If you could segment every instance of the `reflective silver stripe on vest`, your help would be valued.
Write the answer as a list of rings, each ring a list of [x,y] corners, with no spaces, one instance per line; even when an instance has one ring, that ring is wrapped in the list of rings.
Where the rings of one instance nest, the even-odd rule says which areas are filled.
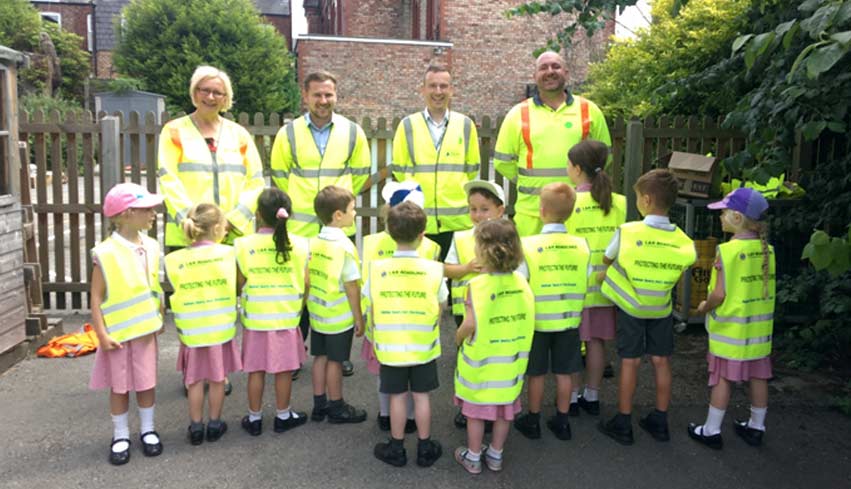
[[[391,344],[375,343],[375,350],[395,353],[418,352],[429,352],[438,345],[438,341],[436,340],[429,345],[413,344]]]
[[[335,178],[342,177],[351,171],[348,168],[324,169],[306,169],[299,167],[293,167],[291,173],[294,175],[305,178],[309,178],[330,177]]]
[[[278,170],[272,169],[270,172],[271,176],[275,178],[284,178],[284,179],[288,178],[289,174],[289,172],[284,170]]]
[[[252,303],[281,302],[299,300],[303,299],[303,294],[294,294],[290,295],[244,295],[246,302]]]
[[[584,294],[572,294],[562,293],[564,294],[541,295],[535,296],[535,302],[544,302],[566,300],[583,300],[585,296]]]
[[[361,167],[363,168],[349,168],[347,171],[353,175],[369,175],[370,173],[370,168],[366,167]]]
[[[216,309],[207,310],[190,312],[186,313],[179,313],[175,312],[174,315],[175,319],[184,320],[196,319],[201,318],[215,316],[221,314],[226,314],[235,312],[235,307],[229,306]]]
[[[402,122],[407,145],[408,147],[409,158],[412,165],[416,165],[416,161],[413,140],[413,130],[411,121],[409,117],[405,117]]]
[[[466,173],[478,171],[480,167],[478,164],[465,164],[443,163],[438,164],[433,164],[417,165],[412,168],[413,173],[431,173],[436,171],[445,172],[451,172]]]
[[[194,163],[187,162],[183,163],[178,163],[178,172],[182,173],[185,172],[213,172],[213,168],[212,166],[200,163]],[[222,172],[229,172],[240,173],[244,175],[247,173],[246,169],[243,165],[229,164],[218,164],[218,170]]]
[[[226,331],[235,327],[233,322],[223,324],[205,327],[197,328],[182,329],[179,327],[176,328],[179,334],[183,336],[194,336],[211,333]]]
[[[346,313],[335,317],[327,318],[321,317],[313,313],[309,314],[310,319],[320,323],[330,324],[331,323],[336,323],[353,318],[351,311]]]
[[[344,303],[348,300],[347,296],[344,296],[336,300],[330,302],[323,299],[314,295],[310,294],[308,297],[308,301],[321,305],[328,308],[337,306]]]
[[[290,218],[296,221],[308,223],[319,223],[319,220],[317,216],[304,213],[294,212],[290,214]]]
[[[462,297],[453,297],[452,299],[452,303],[453,305],[457,304],[461,304],[465,303],[465,299]]]
[[[157,176],[160,177],[164,176],[164,175],[168,174],[168,170],[164,167],[160,167],[157,171]]]
[[[241,204],[237,204],[236,208],[234,209],[238,211],[250,221],[254,218],[254,213],[248,208],[245,205]]]
[[[535,314],[535,319],[540,321],[553,320],[566,319],[578,317],[581,317],[581,311],[577,312],[572,312],[550,313],[541,313]]]
[[[356,126],[354,122],[349,121],[349,140],[348,155],[346,161],[347,165],[350,160],[353,154],[356,142],[357,134]]]
[[[263,178],[263,171],[261,170],[262,171],[258,171],[253,175],[250,177],[253,179]]]
[[[530,195],[540,195],[541,191],[541,188],[537,187],[523,186],[517,186],[518,193],[522,193]]]
[[[518,168],[519,175],[537,177],[567,177],[567,167],[564,168],[537,168],[539,169]]]
[[[602,264],[600,265],[593,265],[592,267],[592,271],[596,272],[605,271],[607,268],[607,266]]]
[[[437,328],[437,324],[429,325],[396,324],[374,324],[374,331],[387,331],[391,332],[404,331],[412,331],[429,333],[433,331]]]
[[[666,297],[671,291],[665,290],[655,290],[643,288],[633,287],[637,294],[641,295],[657,297]]]
[[[425,214],[428,216],[446,216],[465,215],[469,213],[469,210],[467,206],[459,208],[429,208],[425,209]]]
[[[617,294],[635,308],[644,311],[666,311],[671,305],[670,298],[667,303],[663,305],[658,305],[648,306],[639,304],[634,298],[627,294],[624,290],[608,277],[604,280]]]
[[[464,134],[464,152],[465,158],[468,153],[469,149],[471,132],[472,126],[472,120],[465,116],[464,119],[464,126],[463,130]],[[478,171],[478,168],[475,170]]]
[[[599,286],[591,286],[587,288],[587,292],[590,294],[591,293],[596,293],[601,292],[601,287]]]
[[[492,356],[479,360],[472,360],[462,349],[462,358],[466,364],[472,366],[470,367],[479,368],[491,364],[511,364],[518,360],[528,358],[530,352],[519,352],[515,355],[503,356]]]
[[[111,334],[159,316],[159,310],[154,310],[139,316],[134,317],[132,318],[110,326],[107,326],[107,332]]]
[[[478,383],[474,383],[466,379],[457,373],[456,377],[459,383],[472,390],[478,390],[502,388],[510,388],[514,387],[519,383],[523,381],[523,375],[520,375],[515,378],[510,380],[488,381]]]
[[[725,323],[748,324],[757,322],[772,321],[773,319],[773,313],[762,314],[750,316],[717,316],[716,312],[712,311],[710,314],[713,320]]]
[[[299,317],[300,311],[293,312],[289,313],[253,313],[245,311],[243,314],[245,319],[252,320],[266,320],[270,321],[275,320],[279,320],[294,319]]]
[[[509,162],[513,162],[517,161],[517,155],[510,154],[494,151],[493,154],[493,159],[499,161]]]
[[[152,291],[149,291],[127,300],[122,302],[111,305],[105,308],[101,308],[102,315],[106,315],[114,312],[143,302],[151,298],[156,298],[159,296]]]
[[[708,337],[712,340],[727,344],[738,346],[747,346],[772,342],[772,336],[770,335],[752,338],[742,339],[731,338],[726,336],[710,333]]]
[[[293,166],[297,166],[299,165],[296,147],[296,141],[294,129],[294,121],[292,121],[285,126],[286,137],[290,147],[291,157]]]

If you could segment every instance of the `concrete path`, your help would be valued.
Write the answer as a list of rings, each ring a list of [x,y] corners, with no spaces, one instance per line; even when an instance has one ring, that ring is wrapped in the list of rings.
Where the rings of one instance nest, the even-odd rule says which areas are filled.
[[[106,462],[111,432],[106,393],[86,389],[94,355],[77,359],[27,359],[0,376],[0,488],[76,487],[97,488],[173,487],[280,488],[362,488],[441,487],[542,489],[547,488],[796,488],[851,488],[851,419],[827,408],[828,398],[801,378],[785,376],[772,384],[766,443],[760,450],[748,446],[734,435],[730,424],[734,415],[745,416],[748,404],[742,389],[736,391],[724,428],[725,450],[716,452],[690,441],[684,429],[688,421],[702,421],[706,411],[705,339],[698,334],[678,336],[674,367],[674,400],[670,415],[672,442],[660,444],[636,428],[636,445],[624,448],[596,432],[597,419],[586,415],[572,419],[573,441],[559,442],[545,428],[542,440],[530,441],[513,430],[507,446],[504,472],[470,476],[454,462],[451,452],[465,441],[465,433],[453,427],[452,372],[455,363],[451,321],[443,321],[443,353],[440,364],[441,387],[433,396],[433,437],[443,444],[444,456],[430,469],[415,466],[416,443],[412,435],[407,438],[408,466],[397,470],[378,461],[371,455],[374,444],[387,438],[376,426],[376,382],[357,357],[355,375],[344,380],[345,399],[369,412],[369,421],[359,425],[312,423],[282,436],[271,431],[272,385],[266,386],[264,434],[254,439],[240,430],[239,420],[246,411],[245,375],[233,375],[234,394],[226,400],[224,418],[231,428],[220,442],[193,447],[184,438],[189,419],[180,376],[175,370],[178,343],[171,321],[161,337],[156,421],[166,449],[161,457],[148,459],[142,455],[138,441],[138,417],[131,401],[132,458],[127,466],[113,467]],[[652,408],[652,373],[646,363],[642,368],[636,411],[641,414]],[[312,403],[308,366],[294,386],[293,407],[308,412]],[[614,380],[606,379],[603,386],[604,414],[613,413]],[[65,319],[65,331],[71,331],[87,318],[79,314]],[[551,388],[547,391],[545,417],[553,412]],[[352,350],[360,352],[359,339]]]

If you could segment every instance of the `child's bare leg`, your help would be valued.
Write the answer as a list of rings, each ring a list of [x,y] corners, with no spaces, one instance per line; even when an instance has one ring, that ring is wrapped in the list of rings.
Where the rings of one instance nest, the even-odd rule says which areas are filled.
[[[759,408],[766,408],[768,400],[768,383],[766,379],[751,379],[749,383],[750,397],[752,406]]]
[[[570,405],[572,389],[573,384],[571,375],[567,375],[555,374],[557,387],[556,391],[557,403],[557,410],[562,413],[568,412]]]
[[[417,393],[411,392],[410,394],[414,400],[414,412],[417,429],[418,438],[422,440],[428,439],[430,436],[431,410],[430,405],[430,398],[428,393]]]
[[[328,360],[326,363],[325,374],[325,381],[327,388],[327,393],[329,401],[336,401],[341,400],[343,396],[342,391],[342,363]]]
[[[248,404],[249,410],[256,413],[262,411],[262,399],[265,381],[265,371],[257,371],[255,372],[250,372],[248,376],[247,394],[248,398]]]
[[[144,391],[138,391],[136,394],[137,404],[139,408],[149,408],[153,406],[155,402],[155,390],[156,389],[152,388]]]
[[[471,418],[468,417],[467,422],[467,434],[468,438],[467,442],[467,446],[470,451],[476,453],[481,453],[482,449],[482,443],[484,435],[484,420]]]
[[[717,384],[712,387],[710,397],[710,405],[717,409],[726,411],[728,406],[731,394],[731,387],[729,382],[722,377]]]
[[[404,429],[407,418],[407,391],[406,393],[396,394],[390,394],[390,408],[391,434],[392,438],[399,440],[404,439],[405,434]]]
[[[187,386],[187,396],[189,407],[190,420],[194,423],[201,423],[203,419],[204,387],[204,382],[203,380]]]
[[[217,382],[209,381],[209,391],[208,395],[209,413],[209,420],[220,420],[222,412],[225,395],[225,385],[224,381]]]
[[[289,408],[290,404],[292,385],[292,371],[288,371],[286,372],[282,372],[275,374],[276,406],[279,411]]]
[[[632,402],[637,382],[637,373],[641,360],[640,358],[622,358],[619,376],[618,389],[618,409],[619,413],[627,415],[631,414],[632,408]]]
[[[670,357],[666,356],[651,356],[651,361],[654,367],[656,390],[656,410],[663,412],[667,412],[671,400],[672,378],[670,362]]]
[[[602,379],[605,366],[605,345],[603,341],[598,339],[592,339],[586,342],[586,370],[585,379],[587,387],[594,390],[599,390]]]
[[[527,376],[527,389],[529,404],[529,412],[534,413],[540,413],[541,409],[544,390],[544,383],[545,377],[542,375],[538,376]]]
[[[312,376],[313,392],[314,396],[318,396],[326,394],[326,376],[327,356],[315,356],[313,361],[312,372]]]
[[[494,423],[491,442],[490,446],[499,451],[503,450],[507,439],[511,424],[510,422],[499,417]]]
[[[110,411],[111,415],[120,415],[129,412],[129,393],[116,393],[111,391],[109,399],[110,405]]]

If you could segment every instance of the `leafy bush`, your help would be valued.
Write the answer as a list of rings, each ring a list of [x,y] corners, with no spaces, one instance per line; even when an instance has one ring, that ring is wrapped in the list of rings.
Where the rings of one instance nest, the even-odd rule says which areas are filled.
[[[62,77],[56,96],[82,100],[84,91],[83,87],[90,70],[90,54],[82,48],[82,38],[71,32],[60,30],[56,24],[43,21],[38,11],[27,0],[3,0],[0,4],[0,44],[22,52],[33,53],[41,53],[39,34],[46,31],[50,36],[60,61]],[[39,92],[48,84],[46,68],[34,62],[31,67],[20,71],[19,77],[24,86]]]
[[[124,10],[124,22],[119,29],[119,39],[114,54],[114,64],[122,74],[143,80],[147,89],[165,95],[170,112],[195,110],[187,93],[191,76],[196,67],[203,64],[213,65],[228,73],[234,85],[234,112],[278,112],[296,110],[299,100],[299,91],[295,81],[294,62],[286,47],[286,42],[271,25],[263,23],[259,14],[250,0],[139,0],[130,3]]]

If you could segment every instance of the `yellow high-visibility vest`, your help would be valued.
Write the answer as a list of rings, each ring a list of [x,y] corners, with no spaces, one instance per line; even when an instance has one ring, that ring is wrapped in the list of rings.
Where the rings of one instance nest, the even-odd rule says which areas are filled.
[[[364,236],[363,243],[362,276],[364,277],[368,276],[369,270],[369,264],[373,261],[392,257],[396,251],[397,247],[396,243],[385,230],[376,234]],[[436,261],[439,259],[440,249],[439,244],[428,238],[424,238],[417,249],[417,254],[423,258]],[[372,342],[372,323],[369,311],[371,304],[368,296],[362,296],[361,301],[362,312],[364,316],[365,332],[365,338]]]
[[[454,383],[456,396],[467,402],[477,404],[512,404],[521,393],[534,331],[534,297],[526,280],[516,272],[504,274],[483,274],[471,279],[469,285],[477,324],[474,336],[463,342],[457,356],[456,373]]]
[[[92,254],[99,264],[105,280],[106,290],[105,298],[100,307],[106,330],[110,337],[119,342],[125,342],[158,331],[162,328],[161,303],[162,292],[158,275],[159,270],[160,250],[158,242],[146,236],[141,236],[148,260],[147,276],[140,274],[138,268],[133,265],[137,258],[130,249],[110,237],[101,242],[92,250]]]
[[[553,182],[571,183],[567,174],[567,154],[574,145],[585,139],[595,139],[611,147],[611,140],[605,119],[601,111],[593,102],[578,96],[568,96],[567,102],[556,111],[534,98],[528,99],[513,107],[506,116],[500,128],[494,151],[494,168],[501,174],[517,184],[517,194],[515,222],[521,237],[539,233],[542,226],[539,213],[541,187]]]
[[[333,185],[347,189],[357,196],[370,174],[371,159],[368,142],[360,126],[340,115],[333,113],[330,134],[324,154],[320,154],[306,120],[303,116],[292,121],[280,129],[274,141],[271,156],[271,173],[273,182],[292,198],[293,210],[288,223],[288,230],[292,233],[308,238],[316,236],[322,228],[313,206],[315,196],[326,186]],[[345,234],[350,235],[356,233],[354,225],[344,229]]]
[[[671,231],[655,228],[638,221],[624,224],[620,228],[620,248],[615,262],[609,267],[601,289],[603,294],[629,315],[639,318],[664,318],[672,313],[671,292],[685,269],[692,265],[696,259],[696,251],[692,240],[676,227]]]
[[[564,233],[547,233],[522,238],[523,251],[530,277],[529,283],[535,298],[535,330],[543,332],[556,332],[579,327],[588,281],[588,270],[590,262],[590,252],[585,239]]]
[[[612,193],[612,206],[608,215],[604,215],[599,205],[594,200],[590,192],[576,192],[577,198],[573,213],[565,223],[569,234],[582,237],[587,240],[591,253],[592,274],[588,279],[588,287],[584,307],[604,307],[614,304],[600,292],[601,286],[596,280],[596,274],[605,269],[603,262],[605,251],[617,228],[625,222],[626,212],[626,201],[624,196],[616,193]]]
[[[236,297],[236,262],[234,250],[231,246],[219,244],[193,246],[169,253],[165,258],[165,267],[168,278],[174,289],[174,293],[171,297],[171,305],[179,338],[184,345],[191,347],[198,347],[222,344],[234,338],[236,331],[235,323],[237,318]]]
[[[311,328],[323,334],[336,334],[344,332],[354,327],[354,318],[345,291],[343,282],[341,278],[346,256],[350,256],[359,265],[357,250],[349,240],[335,241],[316,236],[310,239],[309,245],[310,253],[308,261],[308,268],[310,287],[308,294],[307,306],[310,318]]]
[[[775,263],[774,248],[769,245],[768,295],[763,296],[763,250],[759,240],[751,239],[736,239],[718,246],[718,251],[724,272],[725,300],[706,316],[706,323],[709,339],[709,350],[714,356],[739,361],[760,359],[770,355],[772,347],[773,319],[775,304]],[[713,266],[709,285],[708,293],[712,292],[717,284],[717,271]]]
[[[459,264],[463,265],[469,262],[475,258],[475,244],[474,229],[455,232],[453,238],[458,258]],[[467,292],[467,287],[470,280],[478,274],[476,273],[470,273],[458,279],[451,280],[452,315],[464,316],[465,312],[465,303]]]
[[[449,110],[447,124],[442,138],[436,149],[423,112],[412,114],[404,118],[397,127],[393,142],[393,172],[397,182],[413,178],[420,186],[424,193],[427,218],[426,234],[468,229],[472,227],[463,186],[469,181],[476,178],[479,172],[480,160],[477,131],[474,123],[465,115]]]
[[[374,322],[374,348],[376,357],[382,365],[401,366],[425,364],[440,356],[439,323],[440,317],[439,290],[443,280],[443,263],[423,258],[394,257],[371,262],[369,272],[369,295],[372,306],[371,314]]]
[[[167,122],[160,133],[158,155],[158,180],[160,192],[164,195],[167,212],[165,234],[165,246],[184,247],[191,244],[182,231],[181,224],[193,206],[205,202],[215,203],[221,209],[235,230],[227,236],[226,241],[237,235],[246,235],[254,233],[254,217],[257,199],[265,184],[261,159],[251,136],[246,129],[234,122],[222,118],[215,154],[211,152],[189,115]]]
[[[290,329],[298,327],[301,315],[305,288],[305,273],[308,256],[308,244],[306,240],[295,235],[289,236],[292,249],[288,252],[289,260],[283,263],[277,262],[277,253],[272,233],[258,233],[253,235],[237,239],[234,245],[239,268],[246,280],[242,290],[241,302],[242,306],[241,317],[242,325],[247,329],[263,331]]]

